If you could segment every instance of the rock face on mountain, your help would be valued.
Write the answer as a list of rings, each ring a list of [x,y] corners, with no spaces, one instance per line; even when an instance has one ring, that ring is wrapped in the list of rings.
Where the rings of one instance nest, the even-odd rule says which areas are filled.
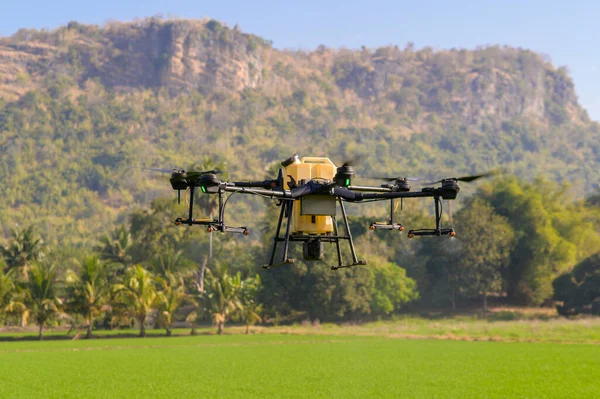
[[[403,49],[392,47],[361,51],[318,49],[310,53],[276,51],[263,39],[224,26],[216,21],[165,21],[153,18],[133,23],[113,23],[103,27],[81,25],[75,22],[51,32],[22,30],[12,37],[0,39],[0,95],[12,99],[26,91],[27,87],[43,85],[47,76],[63,73],[77,76],[81,85],[88,79],[97,79],[107,87],[116,89],[165,88],[173,95],[194,90],[207,94],[220,91],[239,92],[247,88],[274,87],[295,75],[313,76],[333,81],[338,92],[350,90],[366,103],[385,98],[397,107],[410,109],[417,104],[415,112],[448,113],[459,115],[464,123],[477,123],[490,116],[504,121],[517,117],[541,119],[549,118],[558,123],[568,120],[587,120],[585,114],[578,104],[572,81],[564,68],[556,69],[540,55],[529,51],[511,48],[489,47],[472,50],[454,50],[434,51],[428,48],[416,52],[410,45]]]
[[[255,39],[236,30],[228,30],[216,21],[200,24],[186,21],[175,23],[150,23],[139,27],[123,26],[108,31],[106,37],[110,47],[114,49],[112,56],[108,56],[95,73],[106,85],[128,87],[144,86],[149,87],[165,87],[174,93],[196,89],[206,93],[218,88],[231,91],[239,91],[247,87],[257,87],[261,80],[260,72],[264,66],[264,54],[256,50],[257,45]]]
[[[264,41],[236,30],[227,29],[215,20],[203,23],[190,21],[164,22],[152,19],[136,24],[112,24],[103,29],[71,23],[64,29],[49,34],[26,32],[17,33],[12,39],[4,39],[0,48],[0,66],[5,77],[5,90],[9,91],[10,84],[18,83],[18,75],[30,73],[38,77],[57,71],[62,67],[66,70],[79,69],[80,81],[97,77],[105,86],[117,88],[163,87],[174,93],[197,89],[207,93],[217,88],[234,91],[259,85],[262,78],[261,72],[264,66],[264,53],[257,49]]]
[[[484,117],[493,117],[504,121],[517,117],[529,117],[541,120],[546,117],[556,118],[556,122],[562,121],[561,115],[556,115],[557,111],[568,114],[563,116],[574,119],[585,118],[575,95],[573,84],[564,68],[554,69],[542,56],[529,51],[505,47],[482,48],[473,51],[455,50],[434,52],[429,49],[415,52],[409,47],[402,51],[396,47],[378,49],[361,63],[352,58],[339,57],[332,71],[339,87],[351,89],[364,99],[388,95],[401,107],[413,97],[418,97],[418,103],[428,112],[440,113],[449,112],[460,115],[464,123],[477,123]],[[549,97],[557,103],[552,109],[548,103]],[[415,82],[426,82],[426,87],[416,87]]]

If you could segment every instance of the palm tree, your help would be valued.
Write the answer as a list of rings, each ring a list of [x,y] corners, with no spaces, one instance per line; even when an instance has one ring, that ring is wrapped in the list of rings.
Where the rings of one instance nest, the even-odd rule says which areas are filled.
[[[131,235],[126,226],[122,225],[113,230],[110,235],[106,235],[100,238],[100,244],[95,249],[100,255],[101,259],[109,262],[114,265],[119,265],[120,269],[127,267],[131,261],[131,257],[129,253],[132,243]]]
[[[0,261],[0,317],[6,311],[6,307],[10,304],[13,295],[15,291],[15,285],[12,276],[13,273],[10,271],[7,273],[4,272],[3,262]]]
[[[167,336],[172,336],[172,329],[173,317],[184,301],[194,302],[190,295],[185,292],[185,287],[182,276],[170,273],[167,273],[165,279],[159,279],[159,284],[162,288],[158,295],[158,321],[165,327]]]
[[[26,303],[28,293],[26,288],[19,284],[14,286],[13,293],[9,301],[4,308],[5,314],[15,317],[19,318],[19,325],[22,327],[26,327],[29,319],[30,311]]]
[[[152,270],[157,274],[166,277],[170,274],[172,275],[179,274],[184,276],[189,274],[195,266],[195,264],[184,256],[183,251],[175,249],[172,245],[167,245],[151,260]]]
[[[23,285],[25,293],[25,303],[39,327],[39,339],[43,340],[43,329],[44,325],[50,318],[59,314],[62,308],[62,301],[58,297],[56,291],[56,276],[54,264],[47,266],[39,263],[35,263],[30,267],[28,279]]]
[[[208,304],[208,308],[211,313],[214,322],[217,326],[217,333],[222,335],[225,324],[232,314],[241,308],[240,295],[241,274],[239,272],[234,276],[230,275],[225,265],[218,265],[213,273],[207,268],[207,274],[206,297]]]
[[[258,303],[257,299],[261,287],[261,283],[259,275],[247,278],[241,281],[240,290],[241,304],[239,312],[246,325],[246,334],[249,334],[250,326],[255,324],[257,322],[262,322],[260,314],[263,310],[262,304]]]
[[[146,334],[145,325],[146,320],[150,312],[156,307],[158,299],[158,294],[156,288],[156,282],[151,273],[138,264],[127,269],[122,284],[118,284],[114,285],[115,298],[118,311],[135,318],[140,323],[140,337],[145,337]]]
[[[83,315],[85,320],[87,329],[86,338],[92,338],[93,320],[105,310],[107,309],[106,305],[110,294],[110,286],[107,280],[107,265],[103,262],[95,255],[85,258],[78,266],[79,271],[70,270],[67,272],[66,279],[68,285],[69,301],[68,306],[76,313]]]
[[[36,233],[32,225],[22,230],[18,228],[11,230],[12,239],[8,247],[0,246],[0,250],[6,261],[9,270],[15,268],[18,270],[21,277],[26,278],[30,267],[32,263],[41,260],[44,254],[43,249],[43,241]]]

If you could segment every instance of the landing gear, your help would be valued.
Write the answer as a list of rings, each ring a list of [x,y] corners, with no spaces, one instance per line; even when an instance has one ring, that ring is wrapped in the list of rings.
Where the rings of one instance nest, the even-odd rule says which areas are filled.
[[[360,265],[366,265],[366,261],[358,260],[353,242],[343,201],[339,199],[339,204],[341,208],[345,229],[345,235],[339,235],[336,217],[332,215],[333,225],[333,234],[315,235],[297,234],[290,234],[291,218],[294,204],[294,200],[282,200],[280,204],[281,208],[269,263],[261,267],[268,269],[288,264],[293,264],[296,260],[288,258],[289,242],[303,242],[303,256],[305,260],[310,261],[323,260],[323,243],[327,242],[336,244],[336,248],[338,257],[338,265],[330,267],[333,270]],[[346,240],[349,244],[352,256],[352,263],[345,265],[343,263],[340,244],[340,240]],[[276,252],[278,243],[284,242],[283,255],[280,263],[275,263]],[[286,231],[282,238],[280,235],[284,218],[286,219]]]
[[[193,216],[194,196],[195,186],[191,185],[190,190],[189,209],[188,218],[177,218],[174,222],[175,226],[186,225],[206,225],[209,233],[216,231],[238,233],[248,236],[249,232],[246,227],[237,227],[229,226],[224,223],[223,212],[224,205],[223,200],[224,191],[219,190],[219,218],[212,220],[207,218],[203,219],[194,219]]]
[[[435,207],[436,225],[435,229],[425,229],[409,230],[407,236],[408,238],[412,238],[416,236],[440,236],[447,235],[451,237],[457,236],[453,228],[441,228],[440,225],[442,213],[442,203],[440,197],[436,196],[434,197]]]

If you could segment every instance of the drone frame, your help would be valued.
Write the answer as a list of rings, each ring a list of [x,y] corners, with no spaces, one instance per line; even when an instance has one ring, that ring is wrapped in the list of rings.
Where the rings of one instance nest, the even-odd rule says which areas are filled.
[[[230,197],[235,193],[251,194],[279,200],[280,211],[269,262],[262,267],[268,269],[286,264],[291,264],[296,261],[288,257],[290,242],[311,242],[319,245],[326,242],[336,244],[338,264],[330,267],[333,270],[360,265],[367,265],[365,261],[358,259],[349,224],[344,202],[355,203],[390,200],[390,216],[389,223],[374,222],[368,227],[372,230],[378,229],[403,231],[405,227],[394,222],[395,200],[409,198],[433,198],[435,207],[435,229],[426,229],[408,230],[408,237],[423,236],[455,236],[455,231],[451,228],[441,228],[442,200],[454,200],[460,191],[455,179],[443,179],[441,187],[434,188],[430,187],[424,188],[420,191],[409,191],[394,185],[368,186],[342,186],[334,182],[318,182],[311,180],[300,185],[292,184],[289,190],[283,188],[282,168],[277,178],[260,181],[241,181],[235,182],[219,181],[214,174],[202,174],[198,180],[187,184],[190,191],[188,219],[176,218],[175,225],[207,225],[209,232],[216,231],[249,234],[247,227],[230,227],[224,222],[225,207]],[[345,234],[339,234],[337,215],[331,215],[333,224],[333,233],[315,235],[290,232],[292,212],[296,201],[305,196],[314,194],[334,196],[341,210]],[[218,194],[218,218],[214,220],[197,220],[193,218],[194,192],[198,186],[204,194]],[[353,262],[344,266],[343,262],[340,241],[348,241]],[[277,247],[282,241],[284,246],[281,262],[275,263]],[[286,220],[286,229],[282,237],[281,232],[284,219]],[[230,196],[224,201],[225,192],[231,192]],[[323,260],[322,256],[318,258],[310,259],[305,256],[306,260]]]

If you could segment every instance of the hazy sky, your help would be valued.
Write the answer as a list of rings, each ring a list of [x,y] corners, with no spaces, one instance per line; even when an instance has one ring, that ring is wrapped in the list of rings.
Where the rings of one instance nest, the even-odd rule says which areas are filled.
[[[85,23],[102,24],[111,19],[124,20],[161,14],[185,18],[210,17],[224,22],[231,26],[238,24],[242,30],[272,40],[276,48],[291,48],[312,49],[322,43],[330,47],[373,47],[395,43],[401,47],[411,40],[419,47],[449,48],[456,47],[472,48],[478,45],[503,44],[527,48],[549,55],[555,66],[566,65],[572,74],[580,102],[595,120],[600,120],[600,22],[600,1],[513,0],[395,1],[374,0],[318,1],[214,0],[209,2],[200,0],[108,0],[94,1],[72,0],[5,0],[0,8],[0,35],[10,35],[22,27],[33,28],[53,28],[73,20]]]

